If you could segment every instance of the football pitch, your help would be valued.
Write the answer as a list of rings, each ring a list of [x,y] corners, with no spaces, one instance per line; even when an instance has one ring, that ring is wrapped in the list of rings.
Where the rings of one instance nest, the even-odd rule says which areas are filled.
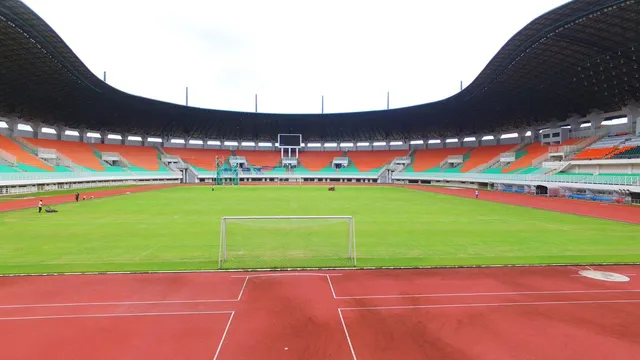
[[[640,238],[638,225],[610,221],[400,188],[367,186],[339,186],[336,192],[328,192],[325,186],[242,186],[238,187],[220,187],[213,191],[208,187],[181,187],[58,205],[56,214],[39,214],[33,209],[0,213],[0,274],[112,271],[161,271],[218,269],[221,218],[227,216],[352,216],[355,223],[358,267],[454,266],[477,265],[620,263],[640,262]],[[352,266],[348,254],[348,222],[334,220],[245,220],[227,224],[227,257],[222,268],[331,267]]]

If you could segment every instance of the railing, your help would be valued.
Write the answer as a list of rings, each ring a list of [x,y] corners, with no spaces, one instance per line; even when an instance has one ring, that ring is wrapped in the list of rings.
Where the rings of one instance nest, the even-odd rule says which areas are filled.
[[[17,162],[17,160],[15,156],[1,149],[0,150],[0,158],[4,159],[7,162],[12,165],[15,165]]]
[[[640,186],[640,176],[611,176],[603,175],[599,176],[585,175],[512,175],[490,174],[449,173],[445,174],[439,173],[403,173],[396,176],[396,179],[403,180],[440,180],[447,181],[456,180],[486,182],[509,182],[513,181],[520,182],[536,182],[559,183],[594,184],[605,185],[613,185]]]
[[[169,171],[147,171],[143,172],[127,172],[117,173],[95,172],[36,172],[32,173],[28,172],[18,173],[0,173],[0,185],[5,182],[13,182],[54,181],[60,181],[71,180],[78,181],[84,180],[91,181],[95,179],[121,179],[170,178],[181,177],[177,173]]]

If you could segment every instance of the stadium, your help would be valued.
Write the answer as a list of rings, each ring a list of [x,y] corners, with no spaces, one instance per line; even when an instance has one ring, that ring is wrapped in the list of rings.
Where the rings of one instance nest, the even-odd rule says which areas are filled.
[[[0,9],[0,325],[3,359],[332,359],[635,359],[640,351],[640,291],[637,276],[640,251],[640,2],[633,0],[574,0],[541,15],[512,36],[468,86],[445,100],[402,108],[348,113],[283,114],[205,109],[164,102],[122,92],[94,75],[62,39],[40,16],[19,0],[1,0]]]

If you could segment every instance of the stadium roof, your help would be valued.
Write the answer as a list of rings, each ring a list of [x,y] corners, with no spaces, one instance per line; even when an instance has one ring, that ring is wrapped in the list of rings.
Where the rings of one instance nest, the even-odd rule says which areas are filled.
[[[201,109],[162,102],[128,94],[111,87],[93,74],[54,31],[36,14],[19,0],[2,0],[0,7],[0,113],[19,113],[50,123],[57,123],[72,127],[133,133],[218,138],[272,138],[279,133],[302,133],[308,139],[364,139],[422,137],[480,133],[546,122],[553,118],[561,120],[572,114],[586,115],[594,109],[606,112],[619,110],[631,101],[640,101],[640,0],[574,0],[535,19],[512,37],[499,51],[474,81],[460,93],[438,102],[390,110],[335,114],[270,114]]]

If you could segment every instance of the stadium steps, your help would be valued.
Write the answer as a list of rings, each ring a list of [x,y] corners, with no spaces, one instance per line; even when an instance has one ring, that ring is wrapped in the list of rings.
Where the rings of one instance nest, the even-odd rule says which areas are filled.
[[[461,172],[469,172],[476,173],[487,168],[492,164],[499,160],[502,153],[509,152],[519,147],[515,145],[494,145],[492,146],[482,146],[474,148],[468,153],[469,155],[468,159],[462,164]]]
[[[107,152],[117,153],[125,160],[129,163],[129,169],[133,171],[162,171],[161,162],[158,158],[158,152],[154,147],[110,144],[94,144],[95,148],[102,153]]]
[[[448,156],[459,155],[463,155],[468,152],[469,148],[442,148],[438,149],[422,149],[416,150],[412,163],[407,171],[420,172],[431,170],[436,172],[440,170],[439,166]]]

